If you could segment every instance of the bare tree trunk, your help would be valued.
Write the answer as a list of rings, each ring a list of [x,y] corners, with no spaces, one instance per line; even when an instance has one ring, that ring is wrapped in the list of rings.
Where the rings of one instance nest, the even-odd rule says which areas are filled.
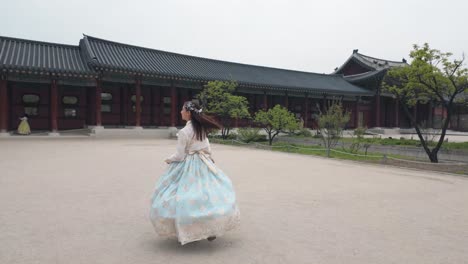
[[[412,115],[409,111],[406,104],[402,102],[402,107],[407,118],[410,120],[411,124],[415,129],[420,140],[422,146],[428,156],[429,160],[433,163],[438,163],[438,153],[444,141],[447,129],[451,119],[453,103],[453,98],[447,104],[443,103],[444,109],[447,110],[447,117],[442,126],[441,135],[437,144],[432,150],[429,148],[428,143],[423,136],[418,124],[417,125]]]
[[[222,138],[225,139],[226,139],[229,134],[230,130],[230,122],[228,118],[222,118],[221,121],[223,126],[222,131]]]
[[[417,124],[413,114],[411,113],[410,112],[406,103],[407,102],[402,100],[402,107],[404,111],[405,115],[410,122],[410,125],[415,128],[417,134],[422,146],[431,162],[435,162],[432,159],[433,155],[431,155],[431,151],[428,147],[427,143],[423,136],[418,124]]]
[[[272,134],[272,130],[270,130],[269,132],[268,130],[269,143],[270,147],[272,145],[273,135]]]
[[[271,147],[272,143],[272,142],[274,139],[279,133],[279,131],[276,131],[275,133],[270,136],[269,144]]]

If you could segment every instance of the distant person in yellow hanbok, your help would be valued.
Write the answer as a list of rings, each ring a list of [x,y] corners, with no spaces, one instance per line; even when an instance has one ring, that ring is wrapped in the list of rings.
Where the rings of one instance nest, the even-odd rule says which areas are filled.
[[[31,134],[30,126],[29,125],[28,120],[28,116],[26,113],[24,116],[20,118],[21,121],[19,125],[17,130],[18,134],[23,135],[27,135]]]

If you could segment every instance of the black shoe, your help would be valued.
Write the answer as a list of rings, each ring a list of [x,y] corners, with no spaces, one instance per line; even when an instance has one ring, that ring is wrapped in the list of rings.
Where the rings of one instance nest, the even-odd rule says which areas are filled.
[[[212,241],[216,239],[216,236],[211,236],[206,239],[211,242]]]

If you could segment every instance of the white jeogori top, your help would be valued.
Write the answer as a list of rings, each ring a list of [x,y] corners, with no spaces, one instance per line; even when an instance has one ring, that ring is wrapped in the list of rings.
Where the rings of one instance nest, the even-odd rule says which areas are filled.
[[[208,138],[206,138],[202,141],[197,140],[195,137],[195,133],[190,120],[188,121],[185,127],[179,131],[177,135],[178,139],[176,150],[176,153],[170,156],[166,161],[173,162],[179,162],[184,160],[187,154],[192,152],[203,151],[211,156],[211,149],[210,144]]]

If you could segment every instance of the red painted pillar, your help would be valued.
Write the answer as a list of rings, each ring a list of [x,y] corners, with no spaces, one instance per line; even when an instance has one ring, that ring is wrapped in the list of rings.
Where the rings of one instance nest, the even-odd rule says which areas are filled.
[[[128,100],[128,87],[127,87],[124,85],[123,84],[120,88],[120,125],[125,126],[129,125],[128,124],[128,118],[127,113],[128,115],[128,109],[129,109],[127,104]]]
[[[8,97],[7,82],[6,78],[2,77],[2,79],[0,79],[0,132],[7,132],[8,130],[8,115],[9,117],[8,110]]]
[[[56,133],[58,130],[58,120],[57,122],[58,116],[58,95],[57,80],[53,79],[51,84],[50,91],[50,126],[51,132]]]
[[[155,125],[154,118],[155,101],[154,98],[154,89],[150,89],[149,92],[149,97],[150,103],[149,101],[150,107],[150,120],[150,125]]]
[[[95,100],[95,108],[96,122],[96,126],[102,126],[102,115],[101,111],[102,99],[102,81],[96,78]]]
[[[375,127],[380,127],[380,123],[381,109],[381,101],[380,92],[378,91],[375,97]]]
[[[135,92],[136,99],[135,97],[135,102],[136,126],[139,127],[141,126],[141,80],[137,79],[136,78],[135,86],[136,94]]]
[[[359,127],[359,100],[357,96],[354,104],[354,127],[357,128]]]
[[[166,125],[164,121],[165,117],[164,112],[164,93],[160,90],[162,90],[162,88],[158,88],[156,91],[157,93],[156,100],[159,102],[157,106],[158,112],[159,123],[156,125],[161,126],[162,126]]]
[[[176,122],[177,122],[176,118],[177,110],[177,89],[172,83],[171,90],[171,126],[174,127],[176,126]]]

